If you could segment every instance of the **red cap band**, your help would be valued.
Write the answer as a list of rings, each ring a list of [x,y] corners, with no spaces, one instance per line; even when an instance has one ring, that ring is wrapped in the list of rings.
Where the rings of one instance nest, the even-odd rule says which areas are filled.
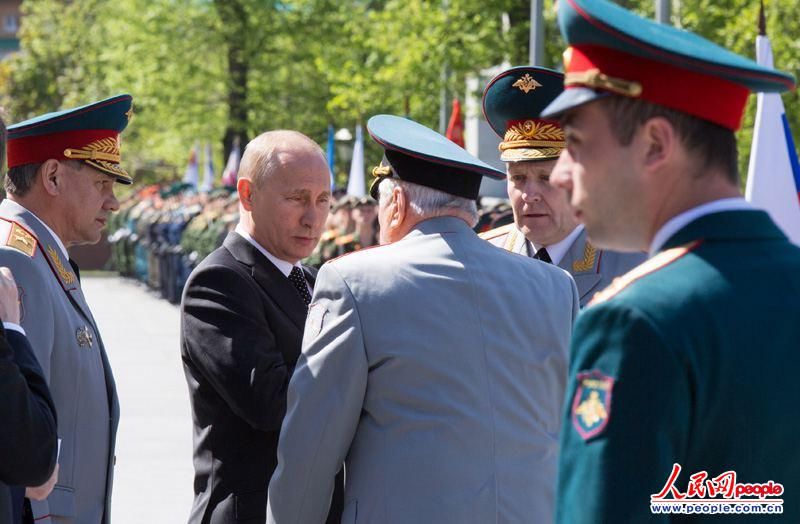
[[[117,138],[119,134],[116,130],[78,130],[9,139],[7,145],[8,167],[12,168],[20,165],[41,163],[49,159],[57,159],[62,160],[69,159],[63,154],[66,149],[79,149],[93,142],[107,138]]]
[[[581,82],[578,76],[569,74],[597,70],[614,82],[637,84],[641,86],[641,94],[629,96],[667,107],[706,120],[735,131],[740,127],[749,93],[747,88],[717,76],[705,74],[645,58],[602,46],[592,45],[579,45],[570,47],[565,54],[565,88],[588,87],[603,90],[605,87]]]

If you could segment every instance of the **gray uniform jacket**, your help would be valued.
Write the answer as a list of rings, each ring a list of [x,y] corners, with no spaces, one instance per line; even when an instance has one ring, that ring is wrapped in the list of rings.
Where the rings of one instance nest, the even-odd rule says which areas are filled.
[[[570,273],[574,279],[579,293],[581,307],[585,306],[595,294],[611,284],[613,279],[622,275],[645,261],[648,256],[644,253],[624,253],[598,249],[590,243],[584,229],[576,238],[560,262],[557,265]],[[481,234],[480,236],[495,245],[509,251],[527,256],[533,256],[532,250],[523,233],[512,223]]]
[[[548,522],[553,514],[560,415],[563,402],[571,327],[579,306],[573,280],[560,268],[497,249],[479,239],[463,220],[447,217],[425,220],[399,242],[350,254],[325,264],[318,275],[304,333],[302,352],[289,386],[287,412],[278,447],[279,464],[268,489],[268,521],[283,524],[310,524],[324,522],[337,471],[346,463],[344,523],[443,523]]]
[[[55,404],[58,418],[58,433],[61,440],[58,483],[46,501],[31,501],[36,524],[59,523],[108,523],[109,519],[115,437],[119,418],[119,405],[112,373],[103,344],[91,313],[82,293],[78,278],[53,237],[35,216],[12,202],[5,200],[0,205],[0,265],[9,266],[20,289],[22,314],[21,322],[46,378]]]

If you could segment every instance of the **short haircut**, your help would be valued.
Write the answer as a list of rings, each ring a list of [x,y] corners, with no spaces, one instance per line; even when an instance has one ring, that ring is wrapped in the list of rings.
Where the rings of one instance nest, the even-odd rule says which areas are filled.
[[[470,227],[474,227],[478,219],[477,205],[475,201],[465,198],[449,194],[439,190],[406,181],[386,177],[379,185],[379,202],[382,202],[390,197],[395,187],[401,187],[405,192],[411,209],[417,214],[423,217],[429,218],[440,216],[450,215],[449,211],[454,211],[468,216],[471,220]]]
[[[33,163],[20,165],[9,169],[4,180],[4,188],[7,194],[22,197],[26,195],[32,188],[39,170],[43,163]],[[66,163],[75,169],[80,170],[85,164],[79,160],[60,160],[58,161]]]
[[[318,152],[324,158],[324,153],[319,145],[307,136],[299,132],[291,130],[276,130],[263,133],[249,142],[245,148],[239,168],[239,177],[250,178],[256,187],[261,188],[265,179],[281,164],[280,157],[281,152],[305,149]]]
[[[738,153],[735,135],[733,131],[718,125],[669,108],[642,100],[619,96],[610,96],[601,100],[601,106],[610,120],[612,132],[619,143],[625,146],[630,144],[636,131],[647,121],[656,117],[663,117],[672,125],[685,148],[694,153],[696,158],[702,162],[701,168],[716,168],[723,171],[730,182],[739,185],[738,166]]]

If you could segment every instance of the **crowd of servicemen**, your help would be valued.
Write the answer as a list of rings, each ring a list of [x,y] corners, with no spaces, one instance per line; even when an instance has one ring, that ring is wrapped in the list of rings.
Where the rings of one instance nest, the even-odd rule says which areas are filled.
[[[186,281],[191,272],[203,259],[220,246],[228,233],[234,229],[239,219],[239,204],[238,195],[233,187],[225,187],[203,192],[191,184],[179,182],[171,184],[156,184],[147,186],[131,194],[120,202],[120,209],[110,217],[108,225],[108,241],[111,247],[111,268],[124,276],[137,279],[172,303],[178,304]],[[324,263],[339,256],[378,244],[377,202],[369,196],[355,197],[337,189],[332,192],[333,201],[325,229],[315,250],[303,261],[308,266],[318,268]],[[512,222],[513,216],[508,203],[490,198],[479,210],[480,218],[475,227],[476,232],[484,232]]]
[[[148,187],[120,204],[113,184],[134,182],[120,163],[119,136],[133,115],[129,94],[8,126],[6,197],[0,205],[0,471],[0,522],[108,524],[120,408],[112,370],[68,247],[97,242],[115,210],[114,245],[120,268],[181,299],[181,355],[191,403],[195,470],[191,523],[451,522],[620,523],[692,521],[712,513],[749,522],[800,522],[800,455],[796,451],[800,383],[797,379],[800,247],[792,245],[767,214],[744,201],[738,187],[735,135],[750,91],[781,91],[795,86],[792,75],[766,68],[687,32],[651,22],[603,0],[561,1],[557,18],[567,45],[563,73],[538,67],[513,67],[490,80],[483,93],[483,113],[498,136],[506,173],[491,167],[432,130],[406,118],[377,114],[366,127],[385,155],[372,173],[371,201],[331,200],[329,167],[319,145],[295,130],[262,132],[245,147],[235,195]],[[490,210],[481,226],[476,201],[483,176],[506,180],[513,222],[497,227],[504,210]],[[339,256],[368,242],[377,213],[379,246]],[[330,245],[318,270],[301,262]]]

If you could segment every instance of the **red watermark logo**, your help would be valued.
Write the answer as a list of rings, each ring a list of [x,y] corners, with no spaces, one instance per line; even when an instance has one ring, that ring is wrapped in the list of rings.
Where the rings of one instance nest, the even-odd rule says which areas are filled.
[[[781,514],[783,509],[783,499],[775,498],[784,494],[784,485],[770,480],[763,483],[738,483],[736,472],[731,470],[710,478],[706,471],[700,471],[689,476],[688,484],[685,491],[678,490],[677,483],[681,470],[680,464],[675,463],[665,485],[659,493],[651,495],[651,513],[712,514]]]

